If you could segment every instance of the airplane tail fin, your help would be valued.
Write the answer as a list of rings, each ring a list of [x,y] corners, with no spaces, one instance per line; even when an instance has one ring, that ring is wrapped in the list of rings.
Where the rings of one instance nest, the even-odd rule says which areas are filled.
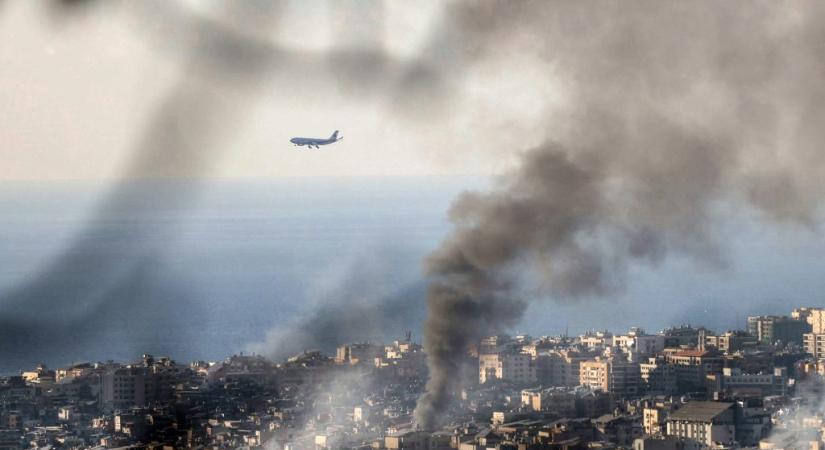
[[[338,136],[339,130],[335,130],[333,134],[330,136],[330,140],[336,140]]]

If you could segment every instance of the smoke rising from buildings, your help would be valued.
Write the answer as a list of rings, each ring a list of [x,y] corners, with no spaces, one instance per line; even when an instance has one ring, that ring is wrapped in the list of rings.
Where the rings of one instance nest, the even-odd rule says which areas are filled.
[[[338,345],[355,342],[383,342],[391,338],[400,339],[411,326],[423,322],[425,307],[423,301],[425,286],[413,273],[402,273],[399,267],[403,263],[386,263],[399,260],[391,248],[369,252],[369,257],[356,258],[346,263],[340,273],[334,274],[328,282],[317,282],[314,291],[307,294],[308,298],[320,300],[305,313],[298,315],[290,322],[271,329],[263,341],[249,346],[247,350],[279,360],[308,349],[332,352]]]
[[[823,168],[820,146],[825,136],[818,122],[825,112],[825,83],[821,77],[822,6],[813,2],[788,6],[762,2],[743,9],[738,3],[695,2],[577,3],[521,2],[460,6],[450,11],[458,41],[473,43],[474,58],[500,58],[508,50],[525,52],[554,69],[547,77],[562,81],[567,99],[563,108],[549,109],[544,119],[548,132],[544,143],[523,153],[516,168],[502,178],[496,190],[467,194],[456,201],[450,213],[456,229],[426,263],[432,281],[428,295],[429,316],[425,325],[425,345],[431,377],[416,412],[418,425],[430,430],[438,424],[457,387],[455,361],[459,361],[472,342],[517,323],[529,298],[573,299],[608,295],[622,291],[631,264],[658,264],[669,254],[684,255],[715,268],[727,264],[716,226],[725,202],[747,201],[770,219],[810,225],[816,216]]]
[[[311,87],[341,86],[361,97],[386,98],[389,111],[430,126],[434,135],[460,93],[461,81],[474,66],[483,64],[505,74],[523,74],[534,85],[558,85],[562,101],[542,100],[539,136],[514,136],[517,147],[500,149],[502,161],[517,153],[518,162],[491,192],[467,194],[457,200],[451,214],[457,229],[427,263],[430,314],[424,332],[432,379],[416,413],[419,424],[431,429],[449,404],[456,362],[475,339],[517,323],[531,298],[577,299],[620,292],[631,264],[657,264],[671,254],[685,255],[716,268],[726,265],[724,247],[714,225],[726,201],[748,203],[775,221],[813,225],[822,188],[825,98],[823,4],[812,2],[781,4],[773,2],[654,2],[459,2],[450,4],[418,57],[398,61],[380,46],[382,21],[380,3],[352,3],[356,17],[374,13],[372,33],[344,34],[344,46],[338,50],[317,52],[288,50],[266,37],[277,27],[281,5],[269,2],[228,2],[220,13],[206,17],[188,12],[175,2],[142,2],[133,7],[159,50],[183,61],[182,80],[171,89],[135,147],[132,162],[123,170],[123,177],[209,176],[256,100],[257,89],[274,75]],[[97,230],[90,225],[63,254],[28,283],[2,295],[3,329],[57,330],[46,325],[77,323],[110,302],[130,300],[111,295],[138,278],[139,268],[164,251],[163,239],[148,247],[137,238],[131,254],[113,260],[95,252]],[[126,212],[137,215],[186,207],[199,195],[197,182],[149,199],[135,198],[124,185],[115,186],[98,208],[98,218]],[[89,11],[102,2],[60,1],[57,15],[76,4]],[[94,270],[63,277],[74,268],[95,266]],[[33,335],[32,340],[49,344],[53,336]],[[509,133],[505,129],[471,130],[476,133]],[[499,110],[479,111],[480,116],[498,116]],[[159,232],[171,236],[174,226]]]
[[[780,411],[779,418],[780,426],[771,429],[770,434],[767,440],[785,448],[803,448],[818,440],[818,433],[816,429],[811,423],[813,418],[821,418],[825,412],[825,397],[823,397],[823,387],[820,381],[813,379],[803,379],[796,383],[794,401]]]

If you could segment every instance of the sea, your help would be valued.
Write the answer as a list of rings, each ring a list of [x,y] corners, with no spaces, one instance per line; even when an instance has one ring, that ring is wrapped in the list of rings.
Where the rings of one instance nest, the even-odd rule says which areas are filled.
[[[54,367],[80,362],[137,360],[142,354],[169,356],[180,362],[220,360],[240,352],[259,353],[276,358],[307,349],[331,350],[348,341],[384,341],[402,338],[408,331],[420,343],[422,322],[426,315],[424,261],[450,233],[449,206],[464,191],[490,189],[490,180],[478,177],[415,177],[297,178],[271,179],[5,182],[0,184],[0,327],[0,374],[13,374],[41,363]],[[744,326],[747,314],[787,313],[795,306],[824,305],[823,239],[818,230],[769,224],[752,215],[731,220],[722,227],[723,263],[711,266],[677,255],[658,267],[629,267],[626,289],[601,299],[549,299],[537,294],[524,321],[510,331],[541,335],[609,328],[619,332],[631,326],[642,326],[653,332],[672,324],[702,324],[721,331]]]

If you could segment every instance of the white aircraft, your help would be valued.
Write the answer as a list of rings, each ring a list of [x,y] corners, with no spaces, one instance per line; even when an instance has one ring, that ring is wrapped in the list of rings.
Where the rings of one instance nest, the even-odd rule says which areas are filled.
[[[338,136],[339,131],[337,129],[330,137],[326,139],[320,138],[311,138],[297,137],[290,139],[290,142],[299,147],[305,145],[312,149],[313,145],[316,149],[321,145],[327,145],[338,141],[344,138]]]

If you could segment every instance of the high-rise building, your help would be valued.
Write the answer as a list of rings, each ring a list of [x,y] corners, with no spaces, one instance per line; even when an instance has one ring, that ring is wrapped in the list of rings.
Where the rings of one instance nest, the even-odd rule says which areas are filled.
[[[825,334],[825,308],[809,307],[800,307],[793,310],[791,314],[791,318],[804,321],[811,325],[810,333],[821,334]]]
[[[756,337],[760,343],[771,345],[779,343],[785,345],[792,343],[799,345],[803,345],[803,334],[811,332],[812,327],[811,324],[804,320],[786,316],[779,316],[769,315],[767,316],[749,316],[747,320],[748,322],[748,332]]]
[[[718,353],[713,351],[693,350],[675,350],[673,351],[666,351],[664,355],[666,362],[674,366],[678,389],[683,392],[701,390],[705,390],[705,379],[708,374],[721,373],[723,363],[721,358]]]
[[[100,387],[101,391],[100,400],[101,407],[108,410],[125,409],[131,408],[135,406],[142,406],[146,404],[145,392],[147,369],[143,367],[124,366],[110,369],[103,374]]]
[[[498,353],[505,351],[506,347],[511,346],[514,342],[510,336],[502,334],[503,335],[490,336],[480,340],[478,352],[481,354],[491,354]]]
[[[793,309],[792,316],[806,321],[810,326],[810,332],[803,335],[803,345],[805,352],[810,354],[815,358],[825,358],[825,309],[819,308],[806,307]]]
[[[675,367],[665,361],[664,357],[654,357],[649,359],[645,362],[640,364],[640,375],[642,388],[646,393],[657,394],[675,394],[678,390]]]
[[[805,352],[817,359],[825,358],[825,334],[807,333],[803,335],[803,345]]]
[[[641,378],[639,364],[635,362],[631,362],[617,358],[604,358],[598,357],[594,360],[585,361],[580,364],[580,384],[586,386],[612,393],[619,397],[634,397],[639,395]]]
[[[536,381],[536,368],[532,358],[529,354],[522,353],[501,352],[503,353],[485,354],[479,355],[479,383],[486,383],[487,381],[495,379],[520,384],[532,383]]]
[[[580,365],[582,361],[588,360],[595,356],[594,352],[582,352],[571,349],[566,349],[562,350],[554,350],[544,351],[538,354],[535,358],[535,362],[537,373],[537,381],[544,386],[555,386],[574,387],[579,385],[580,381]]]

